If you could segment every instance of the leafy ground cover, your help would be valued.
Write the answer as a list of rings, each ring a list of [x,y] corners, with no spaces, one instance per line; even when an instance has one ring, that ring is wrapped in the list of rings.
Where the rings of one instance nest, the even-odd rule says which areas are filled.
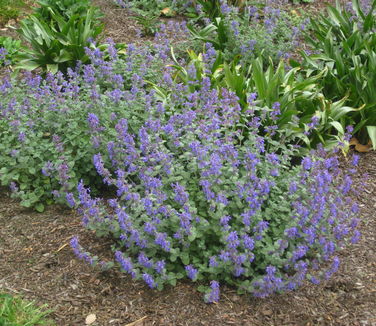
[[[262,296],[284,289],[293,290],[306,277],[314,283],[328,283],[306,274],[308,264],[300,257],[309,256],[314,264],[324,261],[322,277],[326,278],[339,268],[339,256],[333,257],[334,250],[357,224],[357,206],[351,205],[357,194],[347,198],[339,193],[348,194],[351,182],[347,175],[343,180],[340,172],[348,173],[344,166],[337,170],[331,157],[322,163],[313,163],[310,158],[304,158],[302,167],[288,168],[293,159],[300,160],[297,153],[286,151],[298,138],[308,139],[319,121],[335,128],[337,140],[349,141],[341,116],[355,109],[343,106],[344,99],[332,109],[330,100],[323,99],[318,85],[309,81],[295,84],[291,94],[285,90],[290,84],[279,85],[281,76],[294,76],[294,69],[287,73],[277,68],[276,77],[267,72],[269,80],[255,77],[256,61],[252,61],[250,72],[256,81],[254,85],[236,62],[228,66],[225,51],[226,43],[224,17],[219,17],[207,28],[220,38],[206,40],[201,32],[193,32],[196,40],[205,42],[202,56],[189,51],[191,62],[186,66],[187,56],[181,51],[170,67],[178,70],[178,74],[162,65],[158,68],[145,65],[153,55],[141,55],[140,68],[129,58],[139,50],[130,45],[124,63],[133,76],[116,74],[117,64],[111,61],[117,55],[110,44],[85,50],[93,65],[83,67],[83,78],[68,68],[69,82],[64,81],[63,76],[41,78],[29,75],[21,88],[5,80],[1,90],[6,98],[3,123],[5,140],[2,145],[9,152],[7,144],[12,143],[12,151],[2,157],[5,161],[1,171],[4,184],[11,184],[15,195],[22,197],[24,206],[33,206],[42,212],[52,189],[61,186],[60,191],[53,192],[56,201],[67,199],[70,206],[76,206],[75,193],[70,193],[82,174],[91,188],[99,179],[94,167],[104,182],[95,191],[106,184],[111,186],[109,196],[113,196],[113,188],[117,188],[117,198],[108,202],[110,209],[97,198],[90,198],[82,186],[78,187],[83,222],[104,238],[104,244],[81,236],[79,244],[75,236],[70,243],[78,257],[92,264],[110,268],[113,264],[107,252],[98,248],[117,249],[115,257],[122,269],[130,273],[133,278],[142,279],[152,288],[168,283],[173,284],[185,274],[194,281],[211,281],[211,291],[204,296],[207,302],[218,302],[218,280],[227,292],[225,283],[239,286],[240,290]],[[322,99],[324,116],[309,115],[306,121],[283,103],[283,94],[287,95],[286,102],[305,112],[295,99]],[[167,63],[169,46],[165,34],[156,33],[155,43],[151,48]],[[252,227],[242,212],[242,201],[236,199],[234,186],[241,187],[240,199],[247,193],[250,206],[249,217],[254,216]],[[51,134],[58,131],[60,112],[73,118],[72,133]],[[294,221],[281,217],[292,212],[290,203],[279,204],[287,187],[298,219]],[[42,142],[52,154],[60,157],[52,163],[39,156]],[[316,192],[329,192],[321,208],[309,197]],[[255,193],[243,180],[247,172],[259,186]],[[132,197],[122,196],[129,180],[135,185],[138,193],[131,193]],[[162,209],[171,217],[171,222],[159,220],[155,208]],[[230,184],[219,179],[233,170]],[[70,101],[76,101],[78,96],[82,110],[75,110]],[[40,102],[40,110],[24,110],[33,106],[34,101]],[[204,223],[189,216],[191,212],[198,212]],[[274,31],[273,20],[278,13],[273,8],[270,31]],[[275,82],[276,95],[265,91]],[[67,241],[56,249],[56,255],[67,247]],[[99,272],[103,276],[117,274],[112,270]],[[338,214],[342,224],[331,218],[329,214]],[[251,283],[243,276],[256,276],[256,281]],[[254,169],[260,160],[265,162],[262,169]],[[36,168],[26,162],[31,159],[39,163]],[[130,247],[131,254],[122,255],[124,247]],[[22,98],[22,87],[27,88],[27,98]],[[101,110],[110,103],[113,112]],[[240,99],[238,104],[234,94],[222,88],[233,90]],[[176,193],[174,198],[165,197],[167,192]],[[23,165],[12,164],[15,156]],[[189,124],[198,124],[194,134]],[[76,162],[75,153],[82,153],[81,159]],[[188,162],[197,160],[199,169]],[[183,33],[187,32],[182,22],[179,27]],[[154,216],[152,223],[148,223],[148,215]],[[273,163],[281,162],[278,168],[272,168]],[[89,164],[95,151],[94,165]],[[231,26],[235,37],[237,26]],[[308,187],[297,186],[297,180]],[[298,190],[295,202],[291,196]],[[311,227],[307,220],[307,209],[310,217]],[[28,127],[38,132],[27,133]],[[255,86],[259,95],[251,93]],[[228,269],[230,259],[235,266]],[[141,80],[146,77],[149,87]],[[243,222],[246,231],[239,229]],[[325,112],[332,112],[337,120]],[[58,105],[49,102],[55,98]],[[171,174],[170,167],[178,169]],[[322,137],[318,140],[326,145]],[[74,120],[82,114],[82,119]],[[35,177],[38,182],[30,182]]]

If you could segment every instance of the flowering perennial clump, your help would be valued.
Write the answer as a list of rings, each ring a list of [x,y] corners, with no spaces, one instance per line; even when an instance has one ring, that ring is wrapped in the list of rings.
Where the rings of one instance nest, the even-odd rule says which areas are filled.
[[[4,186],[10,186],[14,196],[21,199],[21,205],[42,211],[45,205],[54,202],[65,203],[66,192],[72,190],[80,179],[84,179],[86,184],[90,183],[94,191],[101,187],[101,182],[91,164],[92,157],[98,147],[102,146],[96,133],[102,131],[103,127],[96,129],[96,116],[100,117],[102,124],[107,126],[107,138],[103,139],[105,147],[110,137],[117,118],[127,118],[134,129],[144,122],[144,105],[152,100],[152,96],[146,92],[144,78],[157,83],[165,70],[164,63],[169,63],[170,41],[166,38],[155,47],[128,45],[125,53],[118,53],[113,42],[109,40],[105,51],[101,51],[97,48],[87,48],[86,52],[93,64],[87,65],[79,64],[75,70],[68,69],[67,73],[48,74],[45,80],[37,74],[27,73],[16,80],[5,76],[0,83],[0,94],[2,98],[0,105],[0,183]],[[184,26],[174,26],[184,34]],[[92,118],[86,121],[89,113],[93,113]],[[157,38],[163,38],[163,34],[158,34]]]
[[[222,1],[221,10],[221,16],[224,22],[226,38],[225,42],[221,41],[221,46],[226,58],[230,61],[239,56],[239,61],[243,66],[247,66],[253,59],[261,55],[268,59],[272,58],[275,63],[282,59],[286,59],[301,46],[302,33],[306,28],[309,21],[300,15],[294,14],[288,10],[283,9],[283,3],[288,1],[265,1],[265,6],[261,8],[256,5],[246,5],[241,10],[237,7],[227,5],[226,1]],[[210,20],[206,19],[206,23],[210,25]]]
[[[239,73],[238,64],[254,64],[247,74],[263,74],[262,62],[254,59],[257,55],[281,59],[288,57],[288,52],[297,47],[306,22],[274,7],[268,0],[264,8],[246,6],[241,10],[221,0],[215,28],[205,37],[184,23],[172,22],[160,25],[153,46],[117,45],[110,40],[100,45],[89,39],[85,54],[92,64],[78,63],[77,67],[43,77],[29,73],[16,81],[6,77],[0,82],[0,179],[24,205],[42,211],[46,203],[61,202],[78,209],[84,226],[113,240],[114,261],[103,261],[81,247],[78,236],[70,240],[74,253],[86,263],[108,269],[116,265],[133,279],[144,281],[151,289],[161,289],[183,278],[206,285],[201,287],[206,303],[220,300],[220,285],[227,284],[237,287],[239,292],[264,297],[279,292],[295,290],[307,279],[315,285],[330,277],[339,269],[340,261],[336,252],[348,243],[359,241],[358,208],[351,198],[354,186],[351,177],[360,158],[354,156],[349,169],[339,168],[338,156],[321,148],[302,158],[293,136],[294,123],[301,118],[298,110],[287,111],[282,99],[291,99],[283,95],[266,100],[269,83],[257,81],[257,87],[245,87],[252,82]],[[172,12],[195,8],[197,22],[208,13],[196,1],[170,1]],[[302,118],[304,125],[300,136],[308,136],[323,122],[313,113]],[[197,46],[196,40],[204,41],[204,53],[197,55],[189,49],[190,64],[186,64],[182,49]],[[147,2],[113,0],[120,6],[131,9],[142,9]],[[8,50],[0,47],[0,63],[7,64]],[[336,109],[324,108],[341,118],[338,103]],[[345,127],[324,118],[339,131]],[[176,51],[171,51],[170,36],[175,39]],[[350,125],[344,138],[348,142],[352,130]],[[292,122],[279,127],[287,115]],[[106,190],[106,200],[97,196]],[[189,40],[189,31],[196,41]],[[356,111],[346,107],[343,112]],[[223,85],[238,91],[233,93]]]
[[[85,226],[97,231],[99,235],[110,235],[114,239],[116,263],[134,279],[146,282],[149,287],[162,289],[165,284],[175,285],[177,280],[186,277],[194,281],[209,281],[211,286],[206,289],[205,301],[210,302],[219,301],[219,284],[235,285],[240,291],[263,297],[276,292],[295,290],[306,278],[316,283],[331,276],[338,269],[339,260],[335,253],[347,242],[357,240],[358,208],[349,198],[352,190],[351,169],[342,175],[337,158],[321,149],[303,158],[301,166],[293,166],[291,161],[295,153],[294,148],[257,135],[264,119],[272,120],[279,112],[277,103],[273,110],[266,109],[262,117],[255,116],[252,106],[243,114],[234,94],[225,89],[211,89],[209,78],[204,78],[196,91],[191,92],[187,85],[171,84],[172,92],[168,102],[152,101],[145,106],[147,118],[138,130],[133,130],[127,119],[117,119],[115,127],[116,133],[108,143],[106,152],[98,150],[93,157],[93,162],[104,183],[116,190],[116,197],[106,200],[93,197],[82,181],[78,185],[78,199],[70,198],[71,205],[79,208]],[[100,119],[92,113],[87,117],[93,133],[100,141],[106,130]],[[88,262],[87,253],[83,256],[76,237],[71,245]]]

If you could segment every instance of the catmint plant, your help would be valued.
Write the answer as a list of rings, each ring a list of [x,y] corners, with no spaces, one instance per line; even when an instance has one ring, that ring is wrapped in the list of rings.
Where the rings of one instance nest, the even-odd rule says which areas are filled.
[[[306,22],[304,18],[272,5],[268,4],[262,9],[256,6],[246,6],[240,11],[224,3],[220,18],[216,18],[206,24],[206,27],[201,30],[195,28],[191,28],[194,39],[200,39],[205,42],[209,41],[218,49],[223,51],[227,62],[231,61],[240,56],[240,62],[243,66],[247,66],[252,60],[262,54],[267,60],[270,56],[275,63],[282,59],[286,59],[299,47],[301,39],[301,31],[306,28]],[[221,24],[218,24],[218,19],[220,19]]]
[[[165,102],[158,100],[145,103],[146,121],[135,131],[129,118],[114,119],[115,132],[107,144],[107,149],[97,148],[93,161],[97,172],[103,179],[103,183],[114,189],[115,197],[106,200],[90,195],[90,186],[81,180],[78,185],[78,197],[74,200],[86,227],[97,232],[98,236],[109,236],[114,239],[114,260],[121,270],[136,280],[144,281],[150,288],[162,289],[165,285],[175,285],[178,279],[188,278],[194,282],[207,283],[199,288],[205,292],[205,302],[217,302],[220,296],[220,285],[227,284],[237,287],[239,292],[264,297],[274,293],[295,290],[307,279],[315,283],[328,278],[338,269],[339,259],[336,252],[349,242],[357,240],[358,208],[351,200],[353,169],[340,170],[337,156],[320,148],[303,158],[301,165],[291,164],[297,151],[294,147],[268,138],[269,134],[260,137],[258,131],[264,120],[273,122],[279,113],[278,103],[257,117],[250,103],[250,110],[242,111],[235,94],[225,89],[212,89],[209,78],[204,77],[193,90],[187,85],[173,83],[166,72],[164,79],[173,91]],[[101,118],[89,115],[96,133],[105,140],[107,131],[98,127],[102,125]],[[79,251],[78,257],[90,263],[89,259]],[[73,248],[80,248],[76,238]]]
[[[27,73],[16,79],[5,77],[0,83],[0,92],[2,99],[0,106],[0,181],[3,186],[12,186],[12,195],[20,199],[23,206],[35,208],[39,211],[43,211],[45,206],[54,202],[72,204],[72,197],[67,197],[67,193],[73,190],[80,179],[91,184],[93,192],[98,191],[103,185],[92,164],[92,157],[99,148],[106,148],[115,131],[116,119],[127,118],[131,129],[136,131],[148,117],[144,107],[154,105],[155,100],[151,94],[147,93],[145,79],[157,83],[164,70],[164,63],[168,63],[170,50],[168,42],[156,48],[128,45],[126,54],[119,53],[112,41],[108,40],[104,52],[94,45],[85,50],[93,64],[87,65],[79,64],[75,70],[68,69],[66,74],[58,73],[54,75],[50,74],[43,78],[37,74]]]

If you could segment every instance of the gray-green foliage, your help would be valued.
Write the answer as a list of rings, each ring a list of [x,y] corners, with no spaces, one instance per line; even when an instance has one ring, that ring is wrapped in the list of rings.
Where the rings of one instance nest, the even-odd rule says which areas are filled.
[[[318,284],[318,278],[328,278],[338,269],[339,259],[335,256],[329,270],[314,271],[314,277],[310,272],[310,266],[329,259],[342,244],[338,240],[349,234],[347,220],[352,213],[357,214],[355,205],[350,212],[346,196],[351,186],[350,176],[344,175],[346,181],[342,184],[336,157],[327,157],[325,151],[316,152],[313,157],[304,157],[301,166],[292,166],[291,162],[297,151],[290,144],[272,139],[270,133],[259,135],[259,128],[270,122],[273,132],[288,133],[286,129],[280,129],[275,124],[280,114],[277,106],[260,108],[260,112],[256,112],[257,103],[249,103],[247,109],[243,111],[235,94],[227,89],[212,87],[209,77],[189,81],[187,85],[176,83],[166,76],[154,95],[144,106],[149,118],[138,130],[131,129],[129,119],[117,119],[116,131],[105,151],[98,150],[93,159],[94,165],[106,184],[116,189],[112,198],[107,201],[92,197],[82,182],[78,183],[79,203],[70,195],[71,207],[79,205],[85,227],[96,231],[97,236],[109,236],[114,242],[115,258],[122,270],[130,274],[135,280],[143,280],[152,288],[162,289],[165,284],[173,285],[186,275],[193,281],[211,282],[211,289],[200,288],[208,294],[205,299],[211,303],[219,300],[218,283],[236,286],[240,292],[261,296],[296,289],[306,277]],[[90,264],[108,266],[106,262],[90,255],[74,237],[71,244],[77,256]],[[99,135],[108,133],[107,125],[102,124],[102,119],[93,114],[91,126]],[[189,76],[194,76],[194,70],[189,68]]]
[[[94,192],[103,186],[91,163],[95,149],[89,144],[98,140],[89,132],[87,120],[89,112],[96,113],[108,130],[107,136],[111,138],[114,134],[114,124],[110,117],[127,118],[135,130],[147,117],[147,112],[144,111],[145,89],[140,85],[144,76],[155,82],[161,77],[162,62],[151,55],[152,49],[128,47],[125,55],[124,50],[116,51],[114,44],[105,44],[100,46],[102,53],[97,47],[87,52],[96,65],[84,65],[77,71],[67,70],[65,78],[61,72],[55,75],[47,74],[46,80],[28,73],[24,78],[9,80],[5,78],[0,84],[1,103],[0,136],[0,181],[3,186],[11,186],[14,196],[21,200],[21,205],[43,211],[46,204],[54,202],[65,203],[65,193],[72,190],[80,179],[93,186]]]
[[[210,42],[217,50],[221,50],[224,54],[225,60],[231,61],[239,57],[242,65],[246,66],[255,58],[262,54],[265,58],[271,57],[276,63],[281,58],[286,58],[299,44],[300,31],[304,26],[304,19],[299,15],[292,14],[284,10],[267,7],[263,9],[256,7],[247,7],[240,13],[232,6],[232,11],[227,14],[221,14],[217,17],[213,18],[209,24],[202,28],[191,25],[189,28],[193,38],[206,42]]]

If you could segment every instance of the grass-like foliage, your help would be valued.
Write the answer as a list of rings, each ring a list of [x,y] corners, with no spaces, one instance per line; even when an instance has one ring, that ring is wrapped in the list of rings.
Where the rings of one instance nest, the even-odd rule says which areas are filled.
[[[355,132],[363,142],[367,142],[370,137],[376,150],[376,56],[375,47],[376,41],[375,26],[375,13],[376,1],[364,1],[354,0],[349,5],[344,7],[338,3],[336,7],[328,6],[326,16],[322,15],[319,19],[311,19],[312,27],[306,37],[316,54],[304,55],[303,67],[307,69],[309,74],[326,72],[321,81],[324,95],[328,98],[336,100],[348,95],[348,105],[359,108],[358,110],[346,115],[346,124],[353,124]]]
[[[21,21],[21,27],[18,31],[24,39],[31,44],[31,48],[24,51],[19,55],[20,61],[17,66],[18,69],[34,70],[40,68],[45,71],[55,73],[59,71],[66,72],[68,67],[74,68],[78,60],[88,63],[88,58],[85,52],[85,47],[90,45],[90,42],[96,39],[102,31],[103,25],[95,20],[95,10],[92,6],[86,13],[84,17],[77,15],[66,18],[51,9],[50,12],[53,21],[46,21],[37,15],[32,15],[28,18]]]
[[[0,325],[5,326],[38,326],[47,325],[51,326],[55,325],[51,320],[47,320],[46,317],[52,310],[45,310],[46,306],[38,307],[32,302],[26,301],[18,297],[14,297],[8,294],[4,293],[0,293]]]
[[[337,158],[321,150],[303,158],[301,166],[292,166],[291,161],[296,152],[294,148],[258,135],[259,126],[267,119],[275,122],[280,112],[278,106],[264,109],[262,116],[256,116],[252,102],[243,114],[235,94],[224,89],[218,91],[211,88],[209,78],[204,78],[196,91],[190,92],[188,86],[173,83],[166,75],[164,80],[173,90],[168,102],[150,101],[143,107],[148,117],[141,127],[134,131],[132,120],[116,119],[115,126],[116,133],[108,143],[106,151],[98,150],[93,157],[93,162],[104,183],[116,190],[116,196],[108,200],[91,197],[89,188],[81,181],[78,185],[78,200],[71,193],[67,197],[71,206],[78,206],[85,226],[96,231],[98,236],[111,237],[114,241],[115,259],[120,268],[134,279],[144,281],[152,288],[162,289],[165,284],[175,285],[177,280],[187,277],[194,281],[210,282],[211,288],[201,287],[208,302],[219,301],[219,284],[235,285],[240,292],[263,297],[273,293],[296,289],[307,278],[315,283],[328,278],[338,269],[339,259],[334,253],[350,240],[356,241],[359,235],[356,230],[358,208],[351,200],[351,171],[340,171]],[[93,136],[105,139],[107,132],[107,122],[91,112],[88,119]],[[75,237],[71,244],[78,257],[94,265],[111,266],[84,250]]]
[[[98,38],[102,31],[104,26],[99,20],[103,15],[97,7],[93,6],[89,0],[60,0],[56,1],[44,0],[40,0],[32,15],[21,21],[21,26],[18,31],[23,39],[31,45],[31,48],[26,48],[16,57],[19,61],[16,68],[19,69],[33,70],[38,68],[48,72],[55,73],[59,71],[66,73],[68,67],[74,68],[79,60],[82,63],[88,63],[88,57],[85,52],[85,47],[88,46]]]
[[[91,0],[38,0],[38,7],[34,9],[34,14],[39,18],[45,21],[49,21],[54,22],[54,14],[58,14],[68,20],[74,15],[78,15],[82,17],[86,16],[89,9],[93,7]],[[97,7],[94,7],[94,20],[100,19],[103,15]]]

